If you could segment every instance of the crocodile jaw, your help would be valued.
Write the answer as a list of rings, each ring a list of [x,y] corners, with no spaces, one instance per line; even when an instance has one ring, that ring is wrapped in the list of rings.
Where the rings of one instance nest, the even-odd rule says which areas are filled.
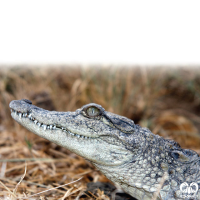
[[[99,165],[117,166],[120,165],[128,159],[131,159],[132,156],[129,151],[121,146],[114,145],[106,142],[111,137],[107,135],[100,135],[92,133],[87,129],[85,124],[81,121],[83,117],[76,112],[62,112],[48,111],[26,103],[21,100],[17,101],[13,101],[10,103],[11,113],[12,118],[20,124],[32,132],[48,140],[66,148],[75,153],[89,160],[90,161]],[[117,156],[120,159],[112,159]],[[77,124],[79,125],[77,129]]]

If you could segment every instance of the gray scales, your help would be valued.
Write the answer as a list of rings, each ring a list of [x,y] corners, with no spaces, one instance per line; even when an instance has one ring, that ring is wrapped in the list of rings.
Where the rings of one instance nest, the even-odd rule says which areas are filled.
[[[113,182],[118,185],[127,193],[139,200],[148,200],[153,198],[157,190],[158,192],[156,199],[164,200],[185,199],[200,199],[200,190],[196,191],[200,186],[200,156],[195,152],[188,149],[182,149],[179,144],[173,141],[165,139],[152,133],[149,129],[140,127],[139,125],[135,125],[133,121],[125,117],[105,111],[103,107],[94,103],[88,104],[79,109],[74,112],[62,112],[50,111],[34,106],[30,100],[23,99],[21,100],[15,100],[10,103],[11,115],[16,121],[32,132],[48,140],[66,148],[75,153],[85,158],[91,162],[108,178]],[[187,184],[189,187],[189,194],[195,193],[195,197],[188,197],[184,198],[183,192],[188,192]],[[161,190],[157,189],[162,186]],[[166,175],[164,180],[164,174]]]

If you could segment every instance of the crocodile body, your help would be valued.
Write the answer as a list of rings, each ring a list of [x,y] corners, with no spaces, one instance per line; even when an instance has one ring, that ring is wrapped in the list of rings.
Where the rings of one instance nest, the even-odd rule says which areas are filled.
[[[19,123],[34,133],[46,139],[64,147],[92,162],[102,173],[115,183],[121,186],[123,190],[139,200],[149,200],[153,198],[162,200],[189,199],[193,199],[200,200],[200,172],[200,156],[195,152],[188,149],[182,149],[179,144],[173,141],[165,139],[152,133],[149,129],[140,127],[139,125],[135,125],[133,121],[127,118],[105,111],[100,105],[94,104],[88,104],[79,109],[74,112],[63,112],[49,111],[32,105],[31,101],[25,99],[23,100],[15,100],[10,103],[11,113],[12,117]]]

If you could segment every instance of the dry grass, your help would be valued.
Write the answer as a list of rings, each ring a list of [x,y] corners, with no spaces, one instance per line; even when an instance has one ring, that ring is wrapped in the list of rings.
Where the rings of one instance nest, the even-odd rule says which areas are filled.
[[[16,66],[12,68],[0,67],[0,74],[0,156],[1,160],[0,169],[0,199],[34,199],[71,199],[110,199],[100,190],[95,194],[88,195],[85,192],[87,182],[94,182],[98,181],[105,182],[109,181],[88,162],[67,150],[49,142],[29,132],[15,122],[10,116],[10,111],[8,105],[11,100],[26,98],[32,100],[33,104],[51,110],[63,111],[74,110],[87,103],[94,102],[101,105],[107,110],[130,118],[141,125],[150,128],[155,134],[159,134],[166,138],[174,139],[180,143],[182,147],[194,149],[200,154],[200,69],[178,68],[179,69],[163,68],[154,68],[108,67],[90,67],[86,68],[76,67],[43,67],[25,68]],[[29,196],[54,187],[54,188],[68,183],[71,184],[28,198]],[[75,183],[71,183],[81,177],[84,177]]]

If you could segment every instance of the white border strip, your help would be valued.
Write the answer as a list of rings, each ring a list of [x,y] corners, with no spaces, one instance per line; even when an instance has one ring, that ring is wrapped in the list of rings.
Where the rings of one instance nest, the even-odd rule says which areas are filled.
[[[103,50],[104,51],[97,51],[93,50],[87,51],[82,51],[78,50],[74,51],[68,50],[70,51],[45,51],[47,50],[41,51],[29,51],[25,50],[21,51],[6,51],[2,50],[4,51],[0,51],[0,64],[14,65],[19,64],[33,64],[31,65],[40,64],[49,65],[58,64],[89,65],[93,64],[118,65],[200,65],[200,51],[167,51],[159,51],[161,50],[153,51],[131,51],[124,50],[116,51],[111,50],[107,51]]]

